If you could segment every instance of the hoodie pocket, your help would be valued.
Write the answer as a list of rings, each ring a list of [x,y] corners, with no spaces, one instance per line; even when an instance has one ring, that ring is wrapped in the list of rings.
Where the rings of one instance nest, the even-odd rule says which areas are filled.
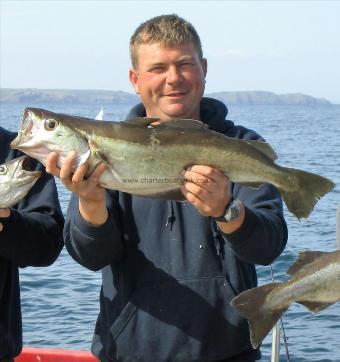
[[[112,326],[111,330],[116,360],[123,361],[176,361],[215,360],[238,354],[249,343],[248,328],[246,323],[240,327],[240,317],[229,304],[235,294],[226,279],[222,277],[189,279],[180,281],[174,280],[168,282],[140,288],[134,293],[121,313]]]
[[[111,327],[111,334],[114,340],[116,340],[116,339],[124,329],[137,310],[136,306],[130,302],[129,301]]]

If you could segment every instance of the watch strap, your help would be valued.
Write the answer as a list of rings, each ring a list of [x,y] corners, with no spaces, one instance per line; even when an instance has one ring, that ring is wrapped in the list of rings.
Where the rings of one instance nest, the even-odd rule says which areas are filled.
[[[234,220],[238,218],[240,214],[241,206],[241,201],[236,199],[234,201],[234,199],[230,202],[229,202],[225,210],[223,215],[219,217],[214,218],[215,221],[225,222],[229,222]]]
[[[222,215],[221,215],[217,217],[213,217],[213,220],[221,222],[226,222],[225,216],[230,206],[234,200],[234,199],[231,195],[231,197],[225,207],[223,211]]]

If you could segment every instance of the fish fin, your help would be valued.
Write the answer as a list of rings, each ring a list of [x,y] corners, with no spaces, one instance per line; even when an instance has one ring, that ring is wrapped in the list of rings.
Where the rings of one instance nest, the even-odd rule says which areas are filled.
[[[88,140],[89,148],[89,155],[88,159],[91,166],[88,170],[86,176],[87,177],[92,174],[92,173],[100,162],[102,162],[106,165],[107,169],[111,171],[111,167],[106,157],[101,151],[98,146],[96,142],[91,139]]]
[[[107,164],[106,158],[105,157],[100,150],[99,146],[98,145],[93,139],[89,138],[88,140],[88,144],[91,158],[94,159],[96,158],[101,161]]]
[[[273,149],[269,143],[263,141],[253,140],[243,140],[245,139],[241,140],[240,141],[244,142],[253,147],[264,154],[272,160],[275,161],[278,157],[276,153]]]
[[[296,186],[295,188],[288,191],[283,190],[279,186],[279,190],[286,205],[289,211],[293,213],[298,219],[307,218],[320,198],[333,189],[335,185],[332,181],[324,177],[315,174],[300,170],[289,168],[283,168],[287,173],[287,178],[291,179]]]
[[[107,165],[108,167],[108,162],[106,158],[101,151],[97,150],[92,150],[93,159],[94,158],[96,158]]]
[[[156,128],[169,128],[167,127],[176,128],[180,128],[184,130],[190,130],[195,129],[200,130],[207,129],[208,125],[200,121],[192,119],[174,119],[172,120],[164,122],[163,122]]]
[[[92,152],[92,154],[94,157],[95,158],[101,162],[103,162],[106,166],[107,171],[110,173],[116,182],[121,184],[123,182],[121,177],[117,172],[113,166],[112,166],[104,155],[103,153],[98,150],[96,150]],[[91,171],[91,172],[94,170],[97,165],[96,163],[96,165]],[[104,183],[102,186],[105,188]]]
[[[243,316],[248,320],[251,343],[254,349],[257,348],[279,319],[283,313],[287,310],[288,306],[280,309],[274,310],[269,308],[266,298],[280,283],[271,283],[265,285],[247,290],[241,293],[231,301],[231,305]]]
[[[321,256],[325,254],[326,254],[326,252],[318,251],[304,251],[299,253],[299,256],[297,260],[291,265],[287,271],[287,275],[288,274],[292,276],[299,272],[300,271],[307,265],[308,265],[313,262]]]
[[[295,301],[298,303],[304,306],[309,310],[314,313],[317,313],[329,307],[336,303],[323,303],[319,302],[301,301]]]
[[[134,118],[128,119],[123,122],[125,124],[138,125],[147,127],[151,125],[151,123],[159,121],[161,119],[154,117],[136,117]]]

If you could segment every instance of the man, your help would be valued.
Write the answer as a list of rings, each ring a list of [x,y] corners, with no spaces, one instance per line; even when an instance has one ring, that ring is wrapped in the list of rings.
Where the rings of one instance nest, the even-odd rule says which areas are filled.
[[[105,167],[102,163],[87,180],[83,179],[87,165],[82,165],[73,174],[72,167],[76,155],[71,152],[60,170],[56,165],[58,155],[52,152],[47,163],[47,171],[59,177],[75,195],[71,199],[64,231],[65,244],[72,257],[82,265],[92,270],[102,270],[103,281],[100,299],[100,310],[93,340],[92,352],[103,361],[255,361],[261,354],[251,348],[247,322],[230,305],[231,299],[240,292],[257,284],[255,264],[270,264],[282,251],[287,241],[287,230],[282,211],[282,203],[276,188],[267,184],[256,190],[230,183],[228,178],[216,169],[203,165],[194,165],[183,173],[185,180],[182,191],[188,202],[179,202],[144,198],[113,191],[104,191],[97,182]],[[193,118],[208,124],[211,129],[236,138],[261,139],[256,133],[225,120],[227,113],[226,107],[216,100],[203,98],[208,61],[203,58],[200,40],[192,25],[175,15],[166,15],[151,19],[139,26],[130,41],[131,61],[130,80],[142,103],[132,109],[128,118],[139,116],[160,117],[159,123],[180,118],[184,119]]]
[[[0,361],[12,361],[22,350],[22,329],[18,267],[35,266],[46,266],[52,264],[59,254],[63,246],[62,231],[64,221],[58,200],[56,187],[53,177],[44,172],[24,199],[12,208],[8,209],[0,209]],[[10,144],[17,134],[8,131],[0,126],[0,164],[23,155],[21,153],[10,149]],[[42,170],[42,165],[31,159],[33,169]]]

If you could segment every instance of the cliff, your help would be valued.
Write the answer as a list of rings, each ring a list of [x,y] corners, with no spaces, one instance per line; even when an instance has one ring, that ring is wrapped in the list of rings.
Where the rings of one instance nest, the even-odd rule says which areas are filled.
[[[107,104],[128,105],[132,105],[138,102],[138,97],[134,94],[121,91],[95,90],[58,90],[38,89],[30,88],[24,89],[2,88],[0,91],[0,103],[46,103],[81,104],[94,104],[103,105]],[[328,106],[333,104],[327,100],[322,98],[317,98],[299,93],[295,94],[283,94],[281,95],[269,92],[261,91],[241,91],[239,92],[217,92],[206,94],[206,96],[215,98],[221,100],[227,105],[299,105]]]

